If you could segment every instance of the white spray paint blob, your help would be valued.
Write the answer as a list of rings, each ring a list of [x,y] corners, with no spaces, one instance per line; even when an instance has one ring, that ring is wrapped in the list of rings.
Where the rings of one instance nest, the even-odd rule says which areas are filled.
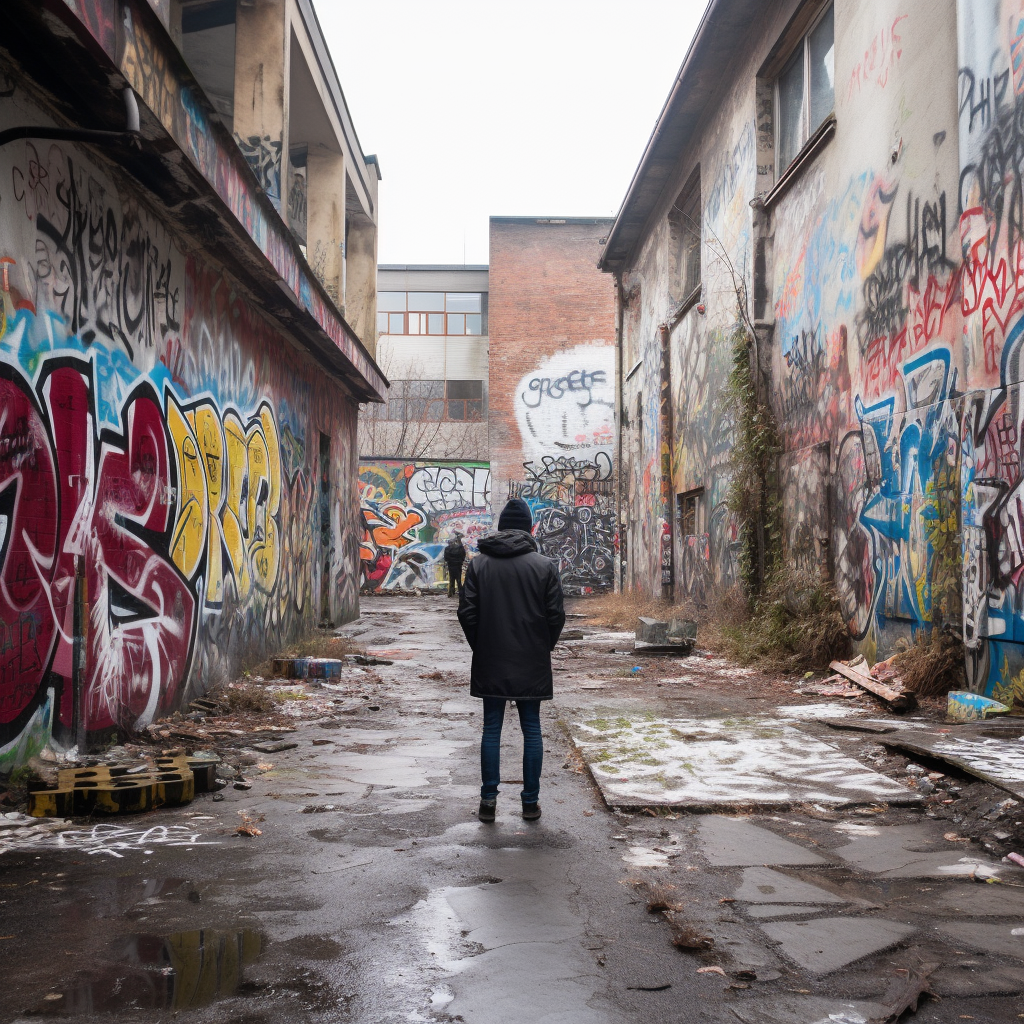
[[[614,347],[602,344],[584,344],[550,356],[522,378],[516,388],[514,403],[526,461],[544,466],[544,458],[574,460],[595,466],[602,480],[611,476],[615,392]]]

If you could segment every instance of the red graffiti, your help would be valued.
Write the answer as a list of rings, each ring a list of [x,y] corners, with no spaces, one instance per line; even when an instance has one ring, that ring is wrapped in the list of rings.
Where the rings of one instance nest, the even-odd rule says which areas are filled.
[[[884,89],[887,84],[890,73],[902,56],[901,38],[897,30],[900,22],[908,17],[904,14],[896,17],[891,24],[877,33],[866,49],[862,58],[855,66],[850,75],[847,95],[849,99],[864,86],[872,82]]]

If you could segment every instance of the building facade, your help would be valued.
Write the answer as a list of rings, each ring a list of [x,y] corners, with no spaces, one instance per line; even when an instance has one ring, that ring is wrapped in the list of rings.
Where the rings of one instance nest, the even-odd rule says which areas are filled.
[[[612,589],[616,556],[616,471],[614,455],[614,421],[616,386],[615,297],[612,280],[596,269],[602,243],[612,223],[610,219],[494,217],[490,221],[490,269],[489,456],[493,484],[491,502],[495,519],[509,496],[523,497],[533,509],[536,539],[542,552],[557,560],[564,590],[573,596]]]
[[[381,399],[387,383],[374,362],[376,167],[359,150],[315,16],[303,1],[258,0],[233,4],[129,0],[15,1],[5,8],[8,28],[0,45],[0,699],[0,770],[8,770],[46,745],[82,748],[133,731],[326,620],[340,623],[357,614],[360,523],[356,482],[357,404]],[[305,237],[287,188],[289,137],[281,114],[304,74],[315,84],[318,108],[302,108],[322,134],[290,128],[308,147]],[[337,203],[336,180],[314,176],[319,148],[332,149],[355,195],[328,231],[311,211]],[[201,59],[188,37],[223,29],[234,12],[232,74]],[[258,131],[230,96],[252,98],[261,94],[262,172],[245,142]],[[249,62],[257,47],[244,24],[261,18],[259,72]],[[310,242],[328,238],[332,258],[318,267]]]
[[[359,421],[359,492],[362,505],[361,585],[365,592],[386,591],[440,590],[448,586],[442,551],[457,529],[472,556],[478,537],[490,528],[491,475],[487,455],[488,274],[486,266],[394,265],[377,268],[377,314],[378,358],[391,383],[386,404],[364,406]]]
[[[905,2],[711,0],[602,253],[602,267],[614,274],[620,298],[623,380],[620,406],[626,587],[685,598],[737,580],[740,529],[726,502],[736,444],[736,405],[726,393],[738,337],[747,334],[757,375],[764,381],[781,438],[779,470],[785,561],[832,576],[852,638],[870,661],[888,655],[897,639],[939,626],[963,632],[971,686],[998,697],[1024,696],[1024,609],[1022,605],[1021,402],[1024,283],[1020,217],[1024,163],[1017,143],[1024,92],[1018,57],[1024,33],[1024,7],[1016,0]]]

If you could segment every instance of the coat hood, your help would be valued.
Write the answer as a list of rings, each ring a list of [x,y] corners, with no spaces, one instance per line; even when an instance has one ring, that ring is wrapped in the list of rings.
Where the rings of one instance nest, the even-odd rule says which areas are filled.
[[[502,558],[509,558],[538,551],[537,543],[530,534],[518,529],[507,529],[483,536],[479,540],[477,545],[479,551],[493,557]]]

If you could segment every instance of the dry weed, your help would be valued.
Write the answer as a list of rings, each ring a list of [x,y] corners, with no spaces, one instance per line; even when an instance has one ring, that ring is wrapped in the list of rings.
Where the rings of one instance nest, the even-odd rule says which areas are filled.
[[[230,714],[248,713],[265,714],[276,710],[276,705],[271,695],[261,685],[250,683],[236,683],[218,687],[205,695],[205,699],[215,702]]]
[[[902,679],[906,690],[922,697],[944,695],[949,691],[963,689],[965,685],[965,660],[964,645],[959,638],[937,629],[932,629],[929,634],[919,633],[913,645],[906,640],[899,641],[897,645],[899,649],[892,663]]]
[[[645,885],[648,891],[646,903],[646,908],[649,913],[670,912],[677,912],[682,910],[682,905],[675,901],[673,897],[676,886],[666,883],[655,883]]]

